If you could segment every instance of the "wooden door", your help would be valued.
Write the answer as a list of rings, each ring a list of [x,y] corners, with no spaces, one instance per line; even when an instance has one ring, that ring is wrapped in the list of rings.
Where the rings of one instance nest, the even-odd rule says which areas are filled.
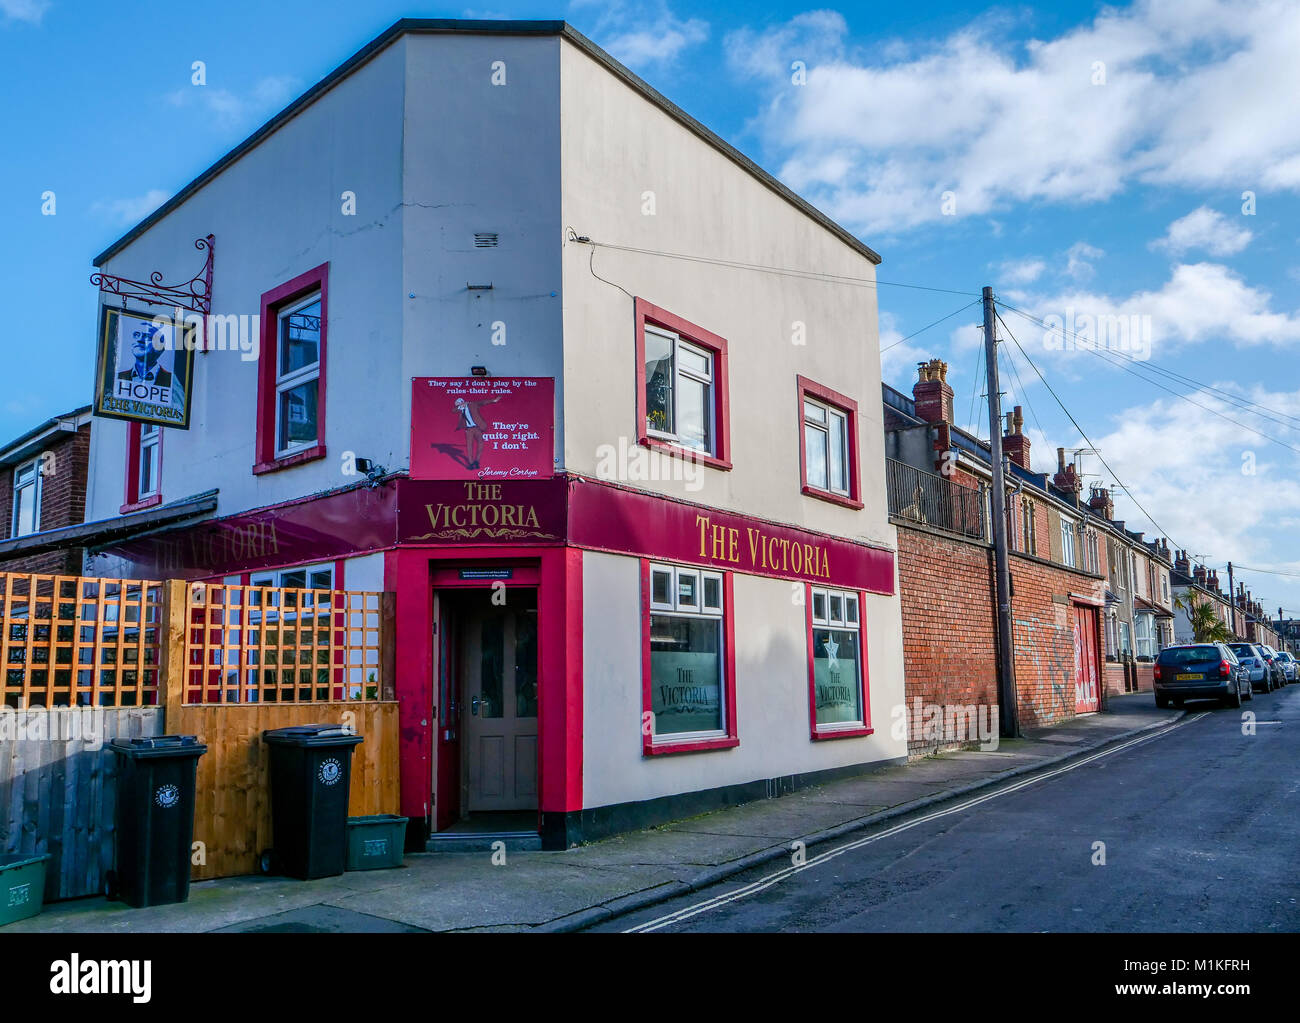
[[[1076,713],[1094,712],[1099,709],[1100,663],[1097,642],[1097,609],[1080,605],[1074,605],[1074,633],[1076,656]]]
[[[462,669],[462,709],[466,765],[465,808],[467,812],[536,809],[537,799],[537,609],[512,603],[499,607],[485,601],[464,624],[465,654]]]

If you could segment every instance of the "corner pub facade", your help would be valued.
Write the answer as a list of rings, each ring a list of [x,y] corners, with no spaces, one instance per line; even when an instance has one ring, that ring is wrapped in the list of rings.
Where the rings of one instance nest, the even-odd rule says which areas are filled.
[[[248,344],[196,352],[190,429],[163,429],[160,444],[134,424],[97,417],[92,438],[87,523],[217,496],[208,516],[120,537],[87,558],[90,574],[394,591],[402,808],[414,831],[536,830],[550,849],[905,760],[906,738],[891,724],[905,697],[894,535],[885,500],[874,254],[562,22],[399,21],[95,259],[100,271],[140,281],[156,268],[173,277],[191,267],[195,239],[213,235],[212,316],[250,316]],[[149,459],[155,493],[138,492],[140,459]]]

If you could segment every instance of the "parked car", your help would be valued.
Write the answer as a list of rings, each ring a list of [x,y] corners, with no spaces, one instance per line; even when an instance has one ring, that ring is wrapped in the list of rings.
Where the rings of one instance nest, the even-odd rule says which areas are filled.
[[[1160,652],[1153,666],[1155,700],[1157,707],[1166,708],[1171,702],[1180,708],[1186,699],[1219,699],[1229,707],[1240,707],[1242,700],[1254,699],[1249,671],[1225,643],[1195,643],[1167,647]]]
[[[1278,657],[1284,669],[1287,682],[1290,683],[1300,681],[1300,662],[1288,651],[1279,651]]]
[[[1239,661],[1247,668],[1253,689],[1269,693],[1274,689],[1273,674],[1262,650],[1254,644],[1239,642],[1226,644],[1237,656]]]
[[[1287,683],[1285,672],[1277,661],[1278,652],[1273,648],[1265,644],[1256,644],[1262,652],[1269,665],[1274,688],[1280,688]]]

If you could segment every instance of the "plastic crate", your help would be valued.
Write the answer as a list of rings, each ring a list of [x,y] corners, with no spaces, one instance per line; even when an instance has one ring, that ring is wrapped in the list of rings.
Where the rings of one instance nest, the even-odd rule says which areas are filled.
[[[37,915],[42,911],[46,869],[46,863],[50,854],[0,854],[0,926]]]
[[[375,815],[347,818],[347,853],[346,870],[353,871],[399,867],[403,864],[405,835],[408,818],[394,815]]]

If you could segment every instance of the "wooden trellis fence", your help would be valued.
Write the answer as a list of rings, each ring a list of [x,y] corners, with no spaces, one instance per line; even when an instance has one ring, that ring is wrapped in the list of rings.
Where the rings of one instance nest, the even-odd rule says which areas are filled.
[[[394,681],[394,597],[392,593],[0,573],[0,852],[51,852],[46,899],[95,894],[111,861],[116,759],[105,747],[112,737],[170,733],[195,734],[210,747],[199,763],[195,838],[204,844],[194,879],[254,872],[259,851],[271,843],[267,754],[261,739],[263,729],[316,722],[347,723],[365,737],[354,754],[350,811],[355,815],[398,811],[397,709]]]

